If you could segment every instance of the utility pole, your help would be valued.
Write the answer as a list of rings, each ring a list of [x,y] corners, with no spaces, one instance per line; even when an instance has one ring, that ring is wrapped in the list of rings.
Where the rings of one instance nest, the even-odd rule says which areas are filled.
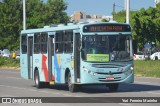
[[[26,8],[25,4],[27,3],[25,3],[26,1],[27,0],[23,0],[23,30],[26,30]]]
[[[126,0],[126,23],[128,23],[129,25],[130,21],[130,0]]]
[[[115,18],[114,13],[115,15],[115,2],[113,5],[113,22]]]
[[[124,0],[124,11],[126,11],[126,0]]]

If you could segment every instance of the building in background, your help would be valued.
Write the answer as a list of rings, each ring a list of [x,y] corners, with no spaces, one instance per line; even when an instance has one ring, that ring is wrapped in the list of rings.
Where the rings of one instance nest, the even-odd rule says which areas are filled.
[[[82,11],[76,11],[72,14],[74,15],[71,15],[71,20],[77,22],[79,22],[79,20],[85,20],[86,18],[86,12]]]
[[[71,21],[74,22],[89,22],[93,21],[96,22],[94,21],[99,22],[103,19],[105,19],[109,21],[113,21],[113,16],[106,16],[91,14],[92,15],[87,15],[85,11],[75,11],[71,16]]]

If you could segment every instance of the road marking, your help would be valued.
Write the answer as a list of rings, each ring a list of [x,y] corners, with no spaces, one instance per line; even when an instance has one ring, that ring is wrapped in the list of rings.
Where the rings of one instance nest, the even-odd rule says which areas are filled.
[[[82,96],[73,96],[76,97],[84,97]]]
[[[39,92],[43,93],[47,93],[52,94],[50,93],[54,94],[61,95],[60,93],[55,93],[47,91],[40,91],[36,90]]]
[[[126,106],[131,106],[131,104],[123,103],[118,103],[118,104]]]
[[[66,94],[62,94],[65,96],[72,96],[74,95]]]
[[[151,82],[147,82],[135,81],[135,83],[142,84],[151,84]]]
[[[159,79],[160,81],[160,78],[150,77],[134,77],[138,79],[138,78],[145,79]]]
[[[11,79],[18,79],[18,80],[23,78],[11,77],[6,77],[4,78]]]
[[[1,95],[0,97],[16,97],[13,95],[8,95],[4,94],[6,95]]]
[[[76,97],[75,96],[68,94],[55,93],[46,91],[42,91],[31,89],[18,87],[11,86],[5,85],[0,85],[0,86],[5,87],[17,89],[23,90],[27,90],[37,92],[46,93],[59,95],[70,96]]]
[[[148,84],[155,85],[159,85],[159,83],[149,82],[136,81],[134,81],[134,83],[141,84]]]
[[[20,74],[20,71],[11,71],[4,70],[0,71],[0,72],[11,73]]]
[[[17,89],[23,90],[36,91],[38,90],[36,90],[30,89],[18,87],[11,86],[5,85],[0,85],[0,86],[5,87]]]
[[[160,93],[156,92],[147,92],[147,93],[160,95]]]

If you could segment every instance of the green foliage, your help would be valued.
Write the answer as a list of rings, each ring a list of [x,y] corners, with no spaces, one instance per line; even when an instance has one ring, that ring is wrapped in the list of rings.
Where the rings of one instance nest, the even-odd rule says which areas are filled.
[[[132,28],[132,32],[133,38],[138,44],[139,49],[140,48],[143,48],[144,44],[147,43],[155,42],[157,44],[155,45],[160,45],[160,29],[159,31],[160,27],[160,4],[157,4],[157,7],[155,8],[150,7],[147,9],[146,10],[143,8],[138,11],[130,11],[130,23]],[[115,18],[116,21],[119,22],[125,22],[125,19],[126,15],[125,11],[121,11],[119,12],[114,14]]]
[[[20,64],[20,59],[16,59],[5,57],[0,57],[0,67],[21,67],[19,66]]]
[[[20,18],[22,15],[22,6],[20,1],[22,0],[4,0],[4,2],[2,3],[0,3],[0,17],[1,15],[0,20],[0,49],[8,48],[9,49],[18,49],[19,47],[19,35],[21,28],[22,24],[21,26],[22,18]]]
[[[102,19],[101,22],[110,22],[108,20],[104,19]]]
[[[114,13],[114,20],[118,21],[116,22],[120,22],[124,23],[125,22],[126,12],[125,11],[121,11],[117,13]]]
[[[23,16],[23,10],[22,0],[4,0],[4,1],[2,4],[0,1],[0,49],[2,49],[6,48],[10,50],[15,50],[19,48],[20,40],[20,31],[22,30]],[[54,24],[59,23],[65,23],[69,21],[69,19],[65,11],[67,8],[67,4],[63,1],[65,0],[48,0],[47,3],[42,2],[42,0],[26,0],[26,21],[27,29],[40,28],[46,25]]]
[[[140,76],[151,77],[159,77],[160,79],[160,67],[159,67],[160,65],[160,61],[159,60],[155,61],[151,60],[144,61],[140,61],[136,60],[138,61],[134,61],[134,71],[136,76]]]

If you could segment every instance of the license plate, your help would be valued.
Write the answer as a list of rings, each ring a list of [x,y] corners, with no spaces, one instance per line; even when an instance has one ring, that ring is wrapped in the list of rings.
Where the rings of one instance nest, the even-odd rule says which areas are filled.
[[[112,76],[108,77],[107,76],[106,80],[114,80],[114,77]]]

